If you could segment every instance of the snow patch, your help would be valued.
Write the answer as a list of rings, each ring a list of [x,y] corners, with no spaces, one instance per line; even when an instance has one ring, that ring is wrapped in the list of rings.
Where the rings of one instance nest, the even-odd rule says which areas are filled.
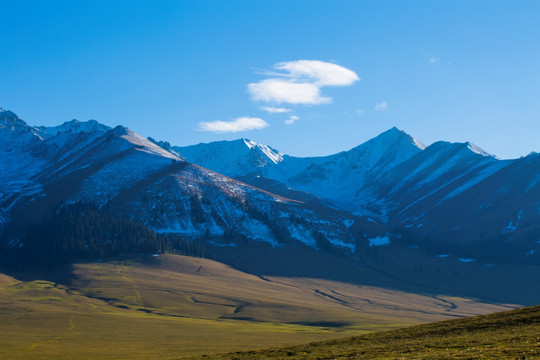
[[[353,252],[354,252],[355,248],[355,245],[350,243],[347,243],[341,240],[342,239],[332,238],[328,238],[329,241],[332,245],[340,247],[347,248]]]
[[[517,215],[517,219],[514,225],[513,221],[511,221],[509,223],[502,231],[503,234],[509,233],[515,231],[518,227],[522,216],[523,210],[520,210]]]
[[[390,240],[389,236],[379,236],[375,238],[368,239],[370,248],[371,247],[378,246],[385,246],[390,244]]]
[[[481,155],[485,157],[493,157],[492,155],[486,152],[482,149],[474,144],[469,142],[467,142],[467,148],[473,152],[477,154]]]
[[[316,247],[316,242],[312,237],[309,232],[300,227],[294,226],[296,225],[292,225],[288,227],[288,228],[290,235],[290,237],[303,243],[311,247]]]
[[[244,142],[249,149],[257,149],[263,153],[269,159],[275,164],[279,163],[279,162],[283,161],[283,155],[266,145],[260,144],[256,142],[246,139],[244,139]]]
[[[219,247],[234,247],[238,246],[236,244],[232,242],[228,243],[220,243],[215,241],[209,240],[211,241],[207,241],[214,246]]]

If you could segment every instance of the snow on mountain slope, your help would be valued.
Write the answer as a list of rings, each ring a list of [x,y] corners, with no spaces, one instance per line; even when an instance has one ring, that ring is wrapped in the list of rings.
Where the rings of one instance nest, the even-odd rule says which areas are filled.
[[[379,195],[394,203],[396,208],[402,213],[423,202],[429,202],[431,206],[449,197],[457,195],[458,191],[464,191],[467,187],[479,182],[503,167],[507,164],[483,152],[476,151],[477,147],[473,147],[468,143],[450,143],[441,141],[431,145],[422,152],[416,155],[399,165],[386,171],[380,178],[379,182],[385,185],[380,187]]]
[[[10,111],[1,110],[0,115],[0,200],[0,224],[17,223],[19,230],[41,218],[60,203],[83,201],[92,202],[117,214],[141,221],[153,229],[163,232],[175,232],[192,237],[218,237],[228,244],[246,241],[264,242],[274,246],[287,246],[294,244],[319,248],[336,247],[351,253],[368,244],[367,239],[388,236],[387,225],[421,238],[439,239],[457,244],[473,244],[495,238],[513,242],[513,248],[525,254],[536,254],[540,234],[540,178],[540,155],[534,153],[517,160],[500,160],[470,143],[438,142],[426,147],[402,131],[393,128],[351,150],[324,157],[301,158],[284,155],[269,147],[246,139],[172,148],[166,143],[145,138],[121,126],[109,129],[96,122],[69,122],[54,128],[32,128]],[[366,215],[388,224],[384,226],[366,219]],[[224,176],[210,170],[216,170],[236,179]]]
[[[232,141],[220,141],[211,143],[182,147],[173,146],[173,150],[180,154],[183,159],[228,176],[238,176],[253,173],[270,165],[274,165],[283,161],[283,156],[277,151],[265,145],[257,143],[248,139],[240,139]]]
[[[174,147],[186,160],[232,177],[239,177],[256,174],[282,183],[293,188],[327,199],[349,208],[354,205],[349,202],[356,192],[365,185],[366,181],[387,168],[395,166],[419,152],[423,150],[426,146],[397,128],[393,128],[353,149],[329,156],[304,158],[283,155],[270,147],[247,140],[225,141],[197,145],[189,147]]]
[[[41,185],[33,179],[42,169],[45,162],[36,155],[35,148],[43,141],[36,130],[29,126],[14,113],[0,108],[0,232],[2,229],[2,224],[8,222],[10,218],[10,210],[15,206],[19,199],[20,194],[26,194],[35,193],[41,189]]]
[[[109,208],[131,218],[139,219],[157,231],[178,233],[190,236],[213,236],[224,237],[224,243],[236,242],[242,236],[257,242],[264,242],[274,246],[285,246],[298,241],[308,246],[317,246],[312,239],[312,232],[319,233],[335,246],[355,251],[356,241],[345,224],[347,220],[353,222],[355,218],[341,212],[313,207],[306,207],[304,204],[264,192],[243,183],[188,163],[178,162],[166,168],[156,176],[150,177],[126,189],[110,200]],[[292,227],[295,237],[290,234]]]
[[[178,162],[182,160],[139,135],[126,128],[119,126],[108,132],[104,138],[99,138],[87,147],[85,157],[81,157],[81,152],[74,153],[77,157],[76,163],[80,169],[95,168],[81,181],[80,192],[71,201],[88,201],[103,205],[125,188],[128,188],[174,162]]]
[[[341,211],[320,205],[310,205],[273,194],[184,161],[172,153],[124,127],[119,127],[105,131],[100,128],[94,131],[59,131],[45,139],[39,137],[34,150],[41,157],[32,159],[41,163],[31,175],[36,187],[34,192],[20,192],[12,195],[15,200],[10,206],[4,199],[0,216],[7,223],[10,219],[10,235],[22,231],[30,224],[35,223],[61,203],[90,202],[116,214],[142,222],[157,231],[177,233],[192,237],[216,236],[227,243],[242,241],[264,242],[274,246],[304,246],[319,247],[333,246],[350,253],[367,237],[385,234],[388,230],[380,225],[369,227],[362,232],[363,220]],[[244,145],[248,152],[255,151],[273,161],[280,161],[280,157],[267,147],[244,140]],[[0,158],[1,165],[18,175],[27,170],[27,163],[20,163],[19,169],[13,165],[15,160],[32,153],[18,153],[20,157]],[[25,124],[19,124],[22,129],[34,131]],[[354,236],[349,229],[353,224],[355,228]]]
[[[499,160],[469,143],[459,143],[437,142],[420,152],[395,167],[390,167],[373,178],[363,191],[370,196],[358,197],[357,204],[363,203],[364,207],[378,209],[380,218],[399,226],[421,228],[426,221],[425,214],[435,207],[440,205],[487,178],[494,173],[508,165],[508,162]]]
[[[15,114],[13,112],[0,108],[0,150],[7,151],[27,151],[28,148],[38,143],[42,140],[37,131],[33,128],[29,126]]]
[[[45,162],[32,156],[30,153],[24,152],[19,153],[0,151],[0,233],[2,229],[2,224],[8,222],[10,218],[10,211],[16,205],[20,198],[21,194],[37,194],[42,188],[40,183],[36,182],[34,178],[44,166]]]
[[[441,239],[451,239],[458,242],[475,242],[493,240],[492,246],[501,246],[500,241],[506,242],[507,251],[512,251],[508,244],[510,240],[514,247],[522,247],[521,252],[529,251],[531,246],[540,248],[537,242],[540,236],[540,155],[534,155],[511,161],[505,161],[505,165],[480,182],[467,189],[427,211],[425,217],[426,233],[437,233]]]
[[[353,149],[330,156],[315,158],[298,158],[292,159],[286,158],[283,167],[288,167],[287,177],[279,177],[276,172],[269,172],[270,177],[275,176],[297,189],[309,192],[331,200],[349,210],[356,208],[356,200],[359,196],[360,190],[375,177],[387,169],[394,167],[416,154],[421,153],[425,146],[404,132],[393,128]]]
[[[352,213],[373,217],[420,237],[446,238],[457,243],[472,243],[488,236],[520,236],[527,246],[533,246],[540,237],[540,232],[532,237],[527,231],[529,240],[524,238],[528,224],[539,221],[532,214],[540,214],[540,196],[535,193],[540,177],[540,164],[533,165],[534,154],[518,160],[500,160],[471,143],[459,143],[437,142],[427,147],[403,132],[393,128],[373,139],[349,151],[325,157],[299,158],[281,154],[280,161],[276,162],[267,161],[253,166],[238,166],[237,152],[222,149],[221,143],[206,144],[216,152],[221,152],[227,165],[224,170],[233,169],[229,174],[257,186],[315,203],[326,200]],[[205,160],[214,158],[204,148],[199,148],[200,153],[189,153],[186,159],[207,167],[212,168],[214,164]],[[525,193],[528,200],[517,208],[515,204]],[[517,164],[523,164],[528,161],[531,166],[517,170]],[[523,181],[520,186],[512,176]],[[537,249],[530,248],[528,254]]]
[[[147,140],[123,127],[118,127],[106,132],[61,132],[47,140],[43,140],[35,146],[33,153],[37,153],[40,157],[33,159],[41,165],[35,168],[30,183],[35,184],[35,191],[27,191],[23,188],[2,201],[2,208],[7,209],[8,218],[16,219],[20,227],[38,221],[54,207],[65,201],[85,200],[101,205],[122,188],[132,185],[149,174],[179,159]],[[8,210],[8,201],[14,204]],[[15,175],[20,176],[20,171]],[[6,166],[10,166],[6,160]]]

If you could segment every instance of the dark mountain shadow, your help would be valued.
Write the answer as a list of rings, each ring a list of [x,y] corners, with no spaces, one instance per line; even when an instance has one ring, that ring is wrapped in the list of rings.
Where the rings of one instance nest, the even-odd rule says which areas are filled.
[[[427,254],[418,249],[399,246],[384,246],[372,248],[356,259],[342,254],[319,251],[305,247],[274,248],[267,246],[243,244],[242,248],[234,247],[222,247],[210,249],[209,253],[212,258],[248,273],[254,274],[271,282],[273,277],[300,277],[325,279],[350,283],[360,286],[372,286],[433,296],[441,295],[471,298],[491,303],[527,305],[540,304],[540,267],[532,265],[500,264],[486,264],[453,257],[439,257]]]

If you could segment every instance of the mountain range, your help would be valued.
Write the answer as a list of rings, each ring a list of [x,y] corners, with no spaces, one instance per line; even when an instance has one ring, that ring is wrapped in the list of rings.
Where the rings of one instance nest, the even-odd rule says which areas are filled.
[[[373,247],[396,243],[439,253],[453,253],[481,260],[540,262],[540,154],[532,154],[515,160],[501,160],[470,143],[437,142],[427,147],[401,130],[393,128],[350,150],[329,156],[300,158],[283,154],[269,146],[245,139],[180,147],[142,136],[122,126],[110,128],[93,120],[82,122],[73,120],[56,127],[30,126],[10,111],[0,109],[0,223],[6,249],[25,246],[21,240],[26,229],[63,205],[82,202],[91,203],[116,216],[142,223],[155,232],[176,234],[206,243],[215,248],[241,248],[248,245],[262,248],[307,248],[335,252],[352,259]]]
[[[355,148],[333,155],[323,157],[301,158],[285,155],[269,147],[246,139],[172,148],[185,159],[267,190],[295,197],[292,189],[313,195],[329,205],[381,223],[398,232],[398,237],[453,250],[467,249],[486,254],[499,252],[518,257],[531,257],[537,254],[540,241],[540,157],[536,152],[515,160],[501,160],[471,143],[436,142],[427,147],[403,131],[393,128]],[[309,201],[304,195],[302,200]]]

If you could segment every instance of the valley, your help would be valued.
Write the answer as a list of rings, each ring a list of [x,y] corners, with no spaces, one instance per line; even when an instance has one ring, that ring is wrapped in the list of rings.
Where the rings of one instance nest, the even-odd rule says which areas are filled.
[[[43,280],[43,273],[31,273],[2,275],[0,285],[0,357],[14,359],[32,359],[38,354],[41,359],[69,359],[83,355],[90,358],[117,359],[179,358],[190,356],[297,344],[369,333],[417,324],[504,310],[517,305],[500,305],[442,294],[421,294],[371,285],[311,277],[290,277],[248,274],[212,260],[175,255],[147,256],[123,260],[81,263],[49,273]]]

